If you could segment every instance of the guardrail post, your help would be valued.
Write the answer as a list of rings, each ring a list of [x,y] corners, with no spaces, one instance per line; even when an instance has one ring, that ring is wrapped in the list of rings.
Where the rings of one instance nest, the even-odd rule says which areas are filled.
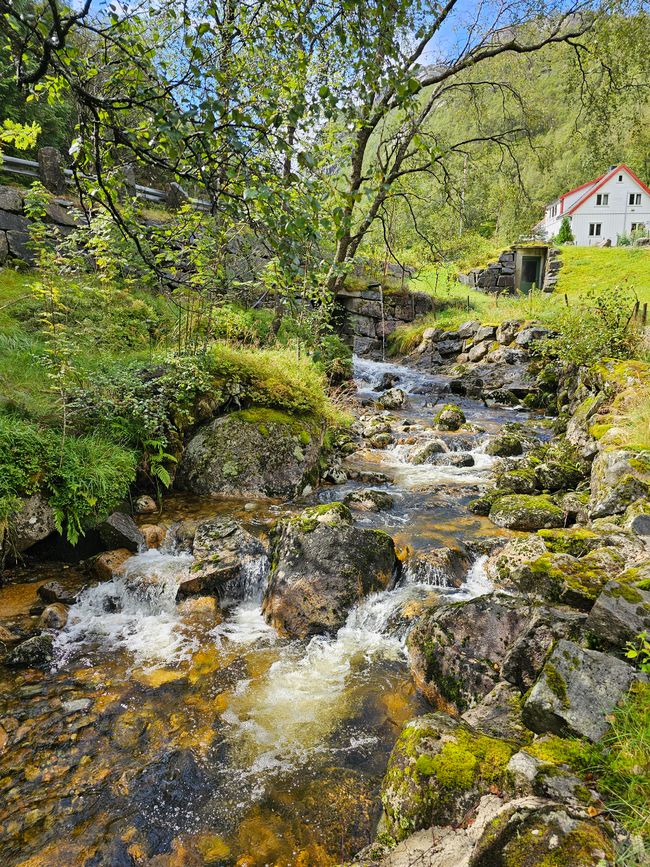
[[[171,182],[167,188],[165,196],[165,201],[168,207],[172,210],[177,210],[189,200],[188,193],[176,182]]]
[[[66,178],[64,168],[62,155],[56,148],[50,147],[39,148],[38,155],[39,177],[44,186],[50,191],[57,194],[65,193],[66,189]]]

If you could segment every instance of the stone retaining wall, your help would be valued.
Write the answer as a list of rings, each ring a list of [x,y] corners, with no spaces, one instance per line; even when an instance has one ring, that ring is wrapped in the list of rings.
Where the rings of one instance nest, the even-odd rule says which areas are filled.
[[[30,238],[29,231],[29,220],[24,211],[24,193],[16,188],[0,185],[0,265],[11,260],[33,264],[34,254],[28,244]],[[76,210],[73,215],[74,204],[67,199],[53,198],[46,207],[45,221],[53,226],[62,235],[70,233],[80,218]]]
[[[434,310],[433,298],[424,293],[404,291],[383,291],[378,287],[369,287],[361,290],[340,292],[336,297],[335,318],[340,332],[351,345],[355,354],[380,356],[383,351],[386,337],[399,326],[411,322],[418,317]]]
[[[525,245],[514,245],[509,249],[501,253],[498,260],[482,268],[471,269],[467,274],[462,274],[458,276],[459,281],[465,285],[490,293],[498,294],[502,293],[513,294],[516,288],[516,266],[517,250]],[[562,265],[558,248],[548,247],[546,255],[546,261],[542,286],[543,292],[552,292],[556,288],[558,273]]]

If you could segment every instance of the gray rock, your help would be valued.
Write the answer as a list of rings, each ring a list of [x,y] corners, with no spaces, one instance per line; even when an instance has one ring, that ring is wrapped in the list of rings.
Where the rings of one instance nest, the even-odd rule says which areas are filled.
[[[416,552],[407,559],[403,566],[403,583],[420,583],[436,587],[460,587],[466,577],[470,564],[469,555],[460,548],[443,547]]]
[[[20,259],[30,265],[35,264],[35,254],[30,245],[30,237],[28,232],[20,230],[7,230],[6,237],[8,246],[11,256]]]
[[[20,510],[11,516],[9,523],[10,532],[9,537],[10,547],[19,552],[25,551],[37,542],[47,537],[55,530],[54,515],[53,510],[40,494],[36,494],[22,500]]]
[[[27,219],[22,215],[0,210],[0,230],[6,231],[19,232],[27,234],[29,229],[29,224]]]
[[[501,344],[506,346],[513,342],[514,338],[522,323],[519,321],[514,321],[505,321],[497,327],[496,336],[496,340]]]
[[[58,582],[54,581],[50,581],[38,587],[37,594],[45,603],[61,603],[65,605],[72,605],[76,600],[76,594],[66,589]]]
[[[439,430],[452,431],[457,431],[465,423],[466,419],[464,413],[458,406],[451,404],[447,404],[437,413],[434,420],[434,424]]]
[[[592,633],[605,645],[623,650],[627,643],[633,641],[641,632],[650,632],[650,592],[642,590],[629,583],[622,583],[612,580],[606,584],[592,608],[587,619],[586,628]]]
[[[561,737],[575,736],[597,741],[603,737],[609,726],[607,718],[635,680],[646,678],[625,662],[604,653],[584,649],[572,641],[559,640],[545,666],[539,679],[531,691],[523,706],[523,719],[528,728],[539,734],[550,732]]]
[[[544,339],[550,335],[550,330],[539,326],[532,326],[523,329],[516,335],[515,342],[520,346],[527,348],[531,346],[534,342]]]
[[[546,528],[556,528],[564,526],[565,516],[562,510],[546,497],[529,495],[510,495],[500,498],[492,505],[489,515],[491,521],[500,527],[515,530],[531,531]]]
[[[496,326],[482,325],[477,331],[474,337],[476,343],[484,341],[494,341],[496,337]]]
[[[508,457],[521,455],[523,451],[522,437],[515,433],[510,431],[504,431],[491,438],[486,448],[486,453],[493,456],[502,457]]]
[[[485,342],[477,343],[470,348],[468,352],[468,357],[470,362],[477,362],[483,359],[487,354],[490,348],[491,342],[486,340]]]
[[[462,715],[462,720],[470,725],[475,729],[491,737],[502,738],[515,742],[525,740],[527,733],[521,719],[521,694],[513,685],[504,681],[499,681],[491,691],[476,705]]]
[[[136,552],[145,547],[145,541],[143,535],[131,517],[121,512],[113,512],[99,527],[100,538],[108,550],[124,548]]]
[[[592,464],[591,477],[591,494],[589,512],[592,519],[624,513],[630,505],[640,499],[647,499],[650,494],[650,460],[647,456],[633,450],[604,450],[599,452]]]
[[[7,186],[0,186],[0,209],[17,213],[22,215],[23,207],[23,195],[18,189]]]
[[[53,603],[45,608],[39,619],[39,629],[61,629],[66,625],[68,617],[68,611],[65,605],[61,603]]]
[[[62,701],[61,706],[64,713],[71,714],[85,711],[89,709],[92,703],[91,699],[87,698],[80,698],[66,701]]]
[[[4,264],[9,256],[9,247],[7,237],[4,231],[0,230],[0,264]]]
[[[292,416],[265,410],[246,410],[218,418],[202,427],[189,442],[179,466],[176,482],[177,486],[194,493],[211,495],[220,494],[244,496],[293,496],[302,491],[306,484],[317,479],[321,432],[315,427]]]
[[[5,660],[5,665],[17,668],[24,668],[39,667],[47,664],[53,658],[53,638],[48,634],[41,634],[32,637],[21,643],[7,653]]]
[[[415,446],[410,452],[408,456],[408,460],[411,464],[418,465],[429,463],[431,458],[437,455],[447,452],[447,447],[443,440],[439,439],[433,439],[421,445]]]
[[[406,402],[406,394],[401,388],[396,387],[385,391],[377,401],[378,404],[385,409],[398,409],[404,406]]]
[[[194,560],[187,577],[182,580],[177,591],[177,599],[198,595],[214,594],[221,595],[225,593],[233,597],[241,596],[238,585],[243,585],[251,571],[261,568],[264,572],[269,571],[265,548],[260,541],[241,527],[235,520],[227,518],[214,518],[197,523],[194,534],[192,549]]]
[[[479,320],[472,320],[462,324],[458,330],[458,335],[461,339],[465,340],[474,336],[481,327]]]
[[[272,541],[272,569],[263,604],[263,611],[267,619],[281,634],[302,638],[315,634],[336,632],[345,622],[350,608],[365,595],[373,591],[385,589],[394,581],[398,568],[393,540],[383,532],[354,527],[348,507],[340,503],[332,503],[307,509],[299,516],[281,521],[274,531]]]
[[[385,491],[370,489],[362,489],[353,491],[347,494],[344,499],[345,504],[353,508],[363,511],[369,511],[376,512],[392,508],[393,504],[393,497]]]
[[[493,594],[466,601],[440,606],[431,613],[425,614],[414,626],[407,639],[410,666],[416,684],[434,706],[456,713],[465,711],[486,696],[501,678],[500,668],[509,650],[527,628],[534,614],[535,606],[523,599],[497,594]]]

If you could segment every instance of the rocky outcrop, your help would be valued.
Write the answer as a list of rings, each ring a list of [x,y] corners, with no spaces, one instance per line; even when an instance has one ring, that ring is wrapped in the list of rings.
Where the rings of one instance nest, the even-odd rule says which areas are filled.
[[[261,559],[266,566],[266,549],[259,540],[245,530],[234,519],[216,518],[200,522],[196,526],[193,538],[192,551],[195,560],[190,567],[188,575],[181,580],[177,593],[177,600],[190,596],[213,594],[219,596],[230,592],[230,585],[245,579],[247,569],[256,568]]]
[[[608,730],[608,717],[623,698],[634,681],[643,677],[628,664],[616,658],[600,652],[584,649],[574,642],[561,640],[556,645],[541,674],[524,704],[522,714],[526,726],[538,734],[548,732],[564,737],[571,736],[584,737],[597,742]]]
[[[650,633],[650,592],[634,586],[633,584],[612,580],[605,585],[590,611],[585,626],[597,639],[600,645],[617,649],[622,651],[629,642],[633,642],[642,632]]]
[[[281,521],[274,531],[272,546],[272,569],[262,609],[266,618],[281,634],[303,638],[309,635],[335,632],[344,624],[351,607],[367,593],[388,587],[395,578],[398,564],[392,539],[381,531],[362,529],[353,526],[350,510],[340,502],[307,509],[297,517]]]
[[[646,454],[630,450],[605,449],[599,452],[593,462],[591,474],[589,513],[591,518],[600,518],[624,513],[632,504],[641,499],[646,500],[650,494],[650,453]]]
[[[321,432],[312,422],[272,410],[252,409],[235,412],[216,419],[200,428],[189,442],[179,466],[176,482],[177,487],[199,494],[212,495],[222,494],[240,496],[276,496],[291,497],[302,491],[306,485],[316,483],[318,476],[318,461],[321,443]]]

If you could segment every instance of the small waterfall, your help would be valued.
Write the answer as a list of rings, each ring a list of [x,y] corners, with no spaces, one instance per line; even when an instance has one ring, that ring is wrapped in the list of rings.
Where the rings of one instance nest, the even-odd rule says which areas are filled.
[[[453,579],[446,570],[439,565],[427,562],[426,560],[409,560],[403,566],[402,570],[401,581],[401,586],[416,585],[424,585],[437,588],[448,588],[454,586]]]
[[[181,579],[188,574],[192,559],[191,555],[174,555],[151,549],[129,558],[124,569],[109,581],[87,588],[71,608],[66,626],[56,637],[55,644],[57,662],[60,666],[79,650],[100,649],[113,654],[116,650],[127,650],[132,656],[135,664],[168,664],[184,659],[195,644],[184,634],[176,604],[176,592]]]
[[[226,584],[222,603],[225,607],[230,603],[249,601],[260,604],[267,584],[270,567],[269,557],[265,554],[257,556],[247,555],[243,557],[239,576]]]

